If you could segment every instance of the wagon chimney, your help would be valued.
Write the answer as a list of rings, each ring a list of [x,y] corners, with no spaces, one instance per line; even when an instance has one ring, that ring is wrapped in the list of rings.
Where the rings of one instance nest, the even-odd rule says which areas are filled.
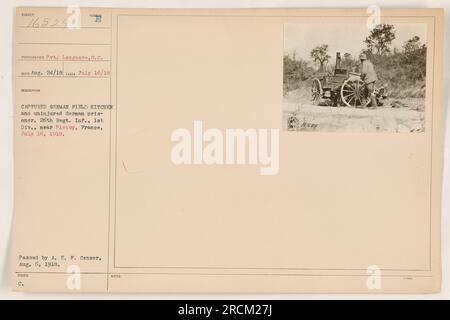
[[[337,69],[341,69],[341,57],[340,52],[338,52],[336,53],[336,57],[335,72]]]

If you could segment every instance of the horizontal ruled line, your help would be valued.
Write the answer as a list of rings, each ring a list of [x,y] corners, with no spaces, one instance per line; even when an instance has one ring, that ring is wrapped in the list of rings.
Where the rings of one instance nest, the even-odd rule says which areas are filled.
[[[108,43],[55,43],[33,42],[20,42],[17,44],[22,45],[105,45],[109,46],[112,44]]]
[[[112,275],[172,275],[213,276],[281,276],[322,277],[367,277],[367,274],[326,274],[284,273],[202,273],[180,272],[175,273],[167,272],[147,272],[143,273],[137,272],[121,272],[123,273],[112,272],[108,273],[104,272],[80,272],[80,274],[103,275],[107,274]],[[19,275],[24,274],[38,274],[61,275],[66,275],[69,273],[62,271],[45,272],[33,271],[17,271],[14,273]],[[432,275],[399,275],[385,274],[380,277],[409,277],[428,278],[432,278]]]
[[[32,76],[22,75],[18,75],[18,77],[25,78],[89,78],[93,79],[98,78],[111,78],[108,76]]]
[[[58,27],[59,26],[49,27],[42,27],[24,26],[18,26],[18,28],[33,29],[68,29],[72,30],[77,29],[111,29],[111,27],[81,27],[71,28],[62,26]]]
[[[19,59],[16,61],[20,61],[39,62],[39,61],[46,62],[109,62],[112,60],[72,60],[54,59]]]

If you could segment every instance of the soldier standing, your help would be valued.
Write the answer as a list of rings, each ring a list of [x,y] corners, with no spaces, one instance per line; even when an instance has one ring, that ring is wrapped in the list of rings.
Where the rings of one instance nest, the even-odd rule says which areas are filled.
[[[378,79],[377,75],[374,69],[373,65],[370,60],[367,59],[367,55],[363,53],[359,56],[361,63],[359,67],[359,68],[361,75],[361,79],[365,82],[370,98],[370,106],[376,108],[377,106],[377,101],[374,93],[375,87],[375,83]]]

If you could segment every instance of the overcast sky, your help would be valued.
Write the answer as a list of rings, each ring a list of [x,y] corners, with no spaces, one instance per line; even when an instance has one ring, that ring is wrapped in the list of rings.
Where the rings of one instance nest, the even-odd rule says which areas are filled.
[[[292,54],[295,50],[296,56],[306,60],[310,60],[310,51],[315,47],[322,44],[329,44],[329,53],[332,58],[331,61],[335,60],[336,52],[341,52],[342,57],[345,52],[351,53],[356,58],[365,46],[363,40],[368,36],[369,32],[365,24],[359,23],[335,23],[331,24],[307,23],[290,23],[285,25],[284,34],[284,52]],[[396,23],[394,26],[396,39],[392,43],[391,48],[396,47],[401,48],[404,42],[416,35],[420,37],[422,43],[426,43],[426,24],[422,23],[406,24],[408,23]]]

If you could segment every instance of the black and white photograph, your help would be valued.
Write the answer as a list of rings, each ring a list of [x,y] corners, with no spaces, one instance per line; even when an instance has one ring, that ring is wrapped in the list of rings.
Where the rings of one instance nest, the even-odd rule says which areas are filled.
[[[283,88],[283,129],[289,131],[340,132],[399,132],[404,133],[425,132],[425,109],[427,54],[427,26],[422,23],[381,23],[369,28],[365,23],[287,23],[284,27]]]

